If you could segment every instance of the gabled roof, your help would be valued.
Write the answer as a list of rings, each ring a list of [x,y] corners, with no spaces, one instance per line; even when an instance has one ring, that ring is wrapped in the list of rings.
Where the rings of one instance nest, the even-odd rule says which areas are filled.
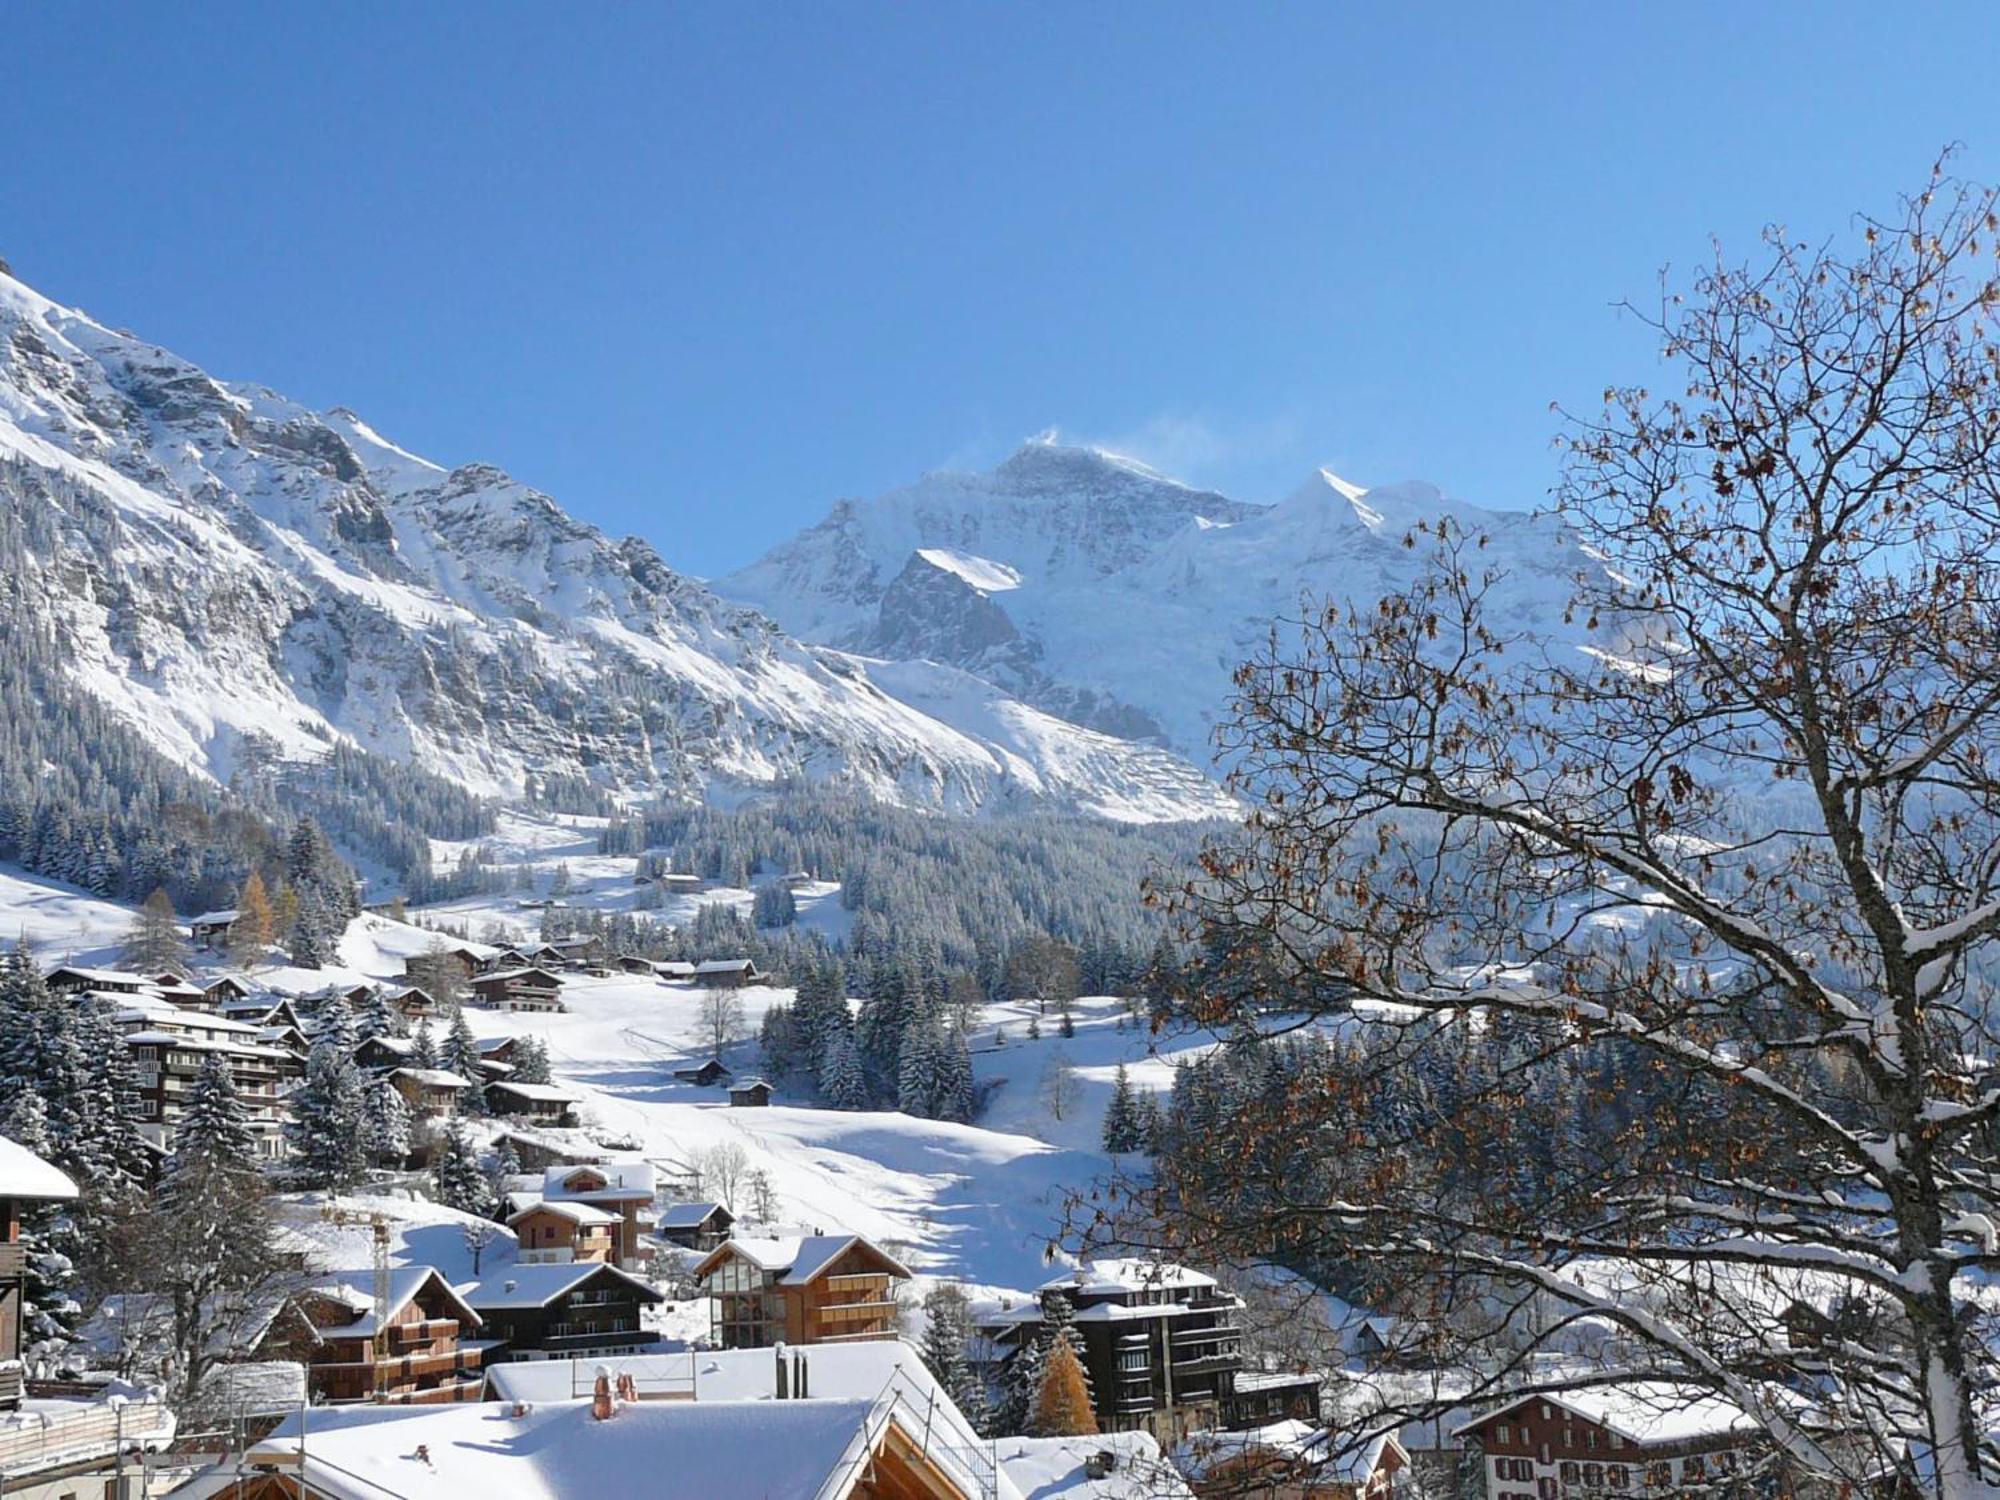
[[[488,1090],[512,1094],[534,1102],[557,1103],[576,1103],[579,1096],[558,1086],[517,1082],[501,1079],[497,1079],[486,1085]]]
[[[604,1226],[615,1225],[622,1222],[621,1216],[587,1203],[538,1199],[524,1204],[505,1220],[510,1227],[527,1215],[540,1211],[545,1211],[582,1226]],[[509,1194],[510,1198],[526,1198],[521,1194]]]
[[[693,1270],[697,1278],[705,1277],[729,1258],[742,1258],[766,1272],[775,1274],[781,1285],[804,1285],[814,1281],[845,1253],[858,1247],[884,1267],[890,1275],[905,1278],[912,1274],[906,1267],[864,1237],[856,1234],[781,1237],[749,1237],[731,1238],[709,1253]]]
[[[714,1202],[691,1202],[669,1204],[660,1217],[659,1226],[662,1230],[673,1229],[694,1228],[708,1221],[712,1217],[720,1213],[728,1222],[734,1222],[734,1217],[725,1206]]]
[[[72,1180],[56,1167],[25,1147],[0,1136],[0,1197],[47,1201],[68,1201],[78,1197],[78,1189]]]
[[[863,1398],[792,1401],[654,1401],[621,1406],[610,1421],[594,1421],[589,1400],[538,1401],[517,1416],[511,1404],[475,1403],[404,1407],[334,1406],[291,1417],[247,1455],[249,1463],[278,1467],[327,1500],[464,1500],[469,1493],[537,1500],[584,1495],[645,1495],[651,1500],[709,1500],[736,1496],[773,1500],[849,1500],[869,1468],[869,1453],[894,1472],[922,1442],[910,1418]],[[996,1500],[1019,1500],[1019,1491],[1004,1481]],[[961,1480],[955,1492],[970,1495],[973,1489]],[[429,1462],[412,1458],[421,1447]]]
[[[472,1087],[471,1082],[460,1075],[445,1069],[407,1068],[396,1068],[389,1074],[390,1078],[405,1077],[412,1078],[425,1087],[443,1089],[462,1089]]]
[[[560,976],[538,966],[532,966],[495,971],[474,977],[469,983],[475,988],[522,979],[537,977],[547,982],[547,987],[560,988],[563,982]]]
[[[694,972],[698,975],[717,974],[754,971],[755,967],[753,960],[745,959],[711,960],[699,962],[694,967]]]
[[[190,926],[218,925],[232,923],[238,919],[239,909],[231,908],[204,912],[188,919]]]
[[[1547,1393],[1531,1392],[1502,1404],[1454,1430],[1453,1436],[1464,1435],[1503,1415],[1530,1404],[1543,1403],[1565,1410],[1637,1444],[1673,1443],[1754,1431],[1757,1422],[1739,1407],[1705,1387],[1667,1381],[1610,1382]]]
[[[621,1202],[635,1199],[650,1201],[656,1192],[654,1167],[648,1162],[627,1160],[614,1162],[553,1166],[544,1170],[542,1191],[545,1198],[552,1201]],[[572,1189],[568,1184],[580,1174],[593,1174],[604,1179],[604,1187]]]
[[[514,1266],[474,1284],[464,1292],[467,1302],[479,1311],[526,1309],[545,1306],[595,1278],[608,1277],[628,1284],[637,1300],[653,1303],[664,1301],[663,1295],[647,1283],[614,1266],[599,1262],[575,1262],[566,1264],[538,1264]]]
[[[373,1338],[377,1332],[375,1305],[375,1273],[371,1270],[333,1272],[315,1281],[299,1295],[303,1298],[319,1296],[354,1311],[356,1320],[324,1331],[340,1339]],[[477,1326],[481,1321],[477,1314],[435,1268],[427,1266],[391,1267],[387,1315],[391,1320],[419,1294],[434,1285],[460,1312],[461,1333]]]

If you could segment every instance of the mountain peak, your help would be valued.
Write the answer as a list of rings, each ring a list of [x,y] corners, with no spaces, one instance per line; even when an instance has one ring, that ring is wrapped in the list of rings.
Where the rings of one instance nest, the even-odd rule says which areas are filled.
[[[1010,487],[1041,491],[1065,490],[1135,479],[1185,490],[1186,486],[1137,459],[1099,447],[1061,442],[1053,427],[1024,443],[992,471],[994,479]]]

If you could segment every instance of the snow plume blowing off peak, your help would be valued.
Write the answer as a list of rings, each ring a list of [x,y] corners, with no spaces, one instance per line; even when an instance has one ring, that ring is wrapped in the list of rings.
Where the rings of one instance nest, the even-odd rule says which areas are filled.
[[[898,804],[952,812],[1052,808],[1141,821],[1215,816],[1234,808],[1209,776],[1177,754],[1016,702],[987,680],[899,674],[889,686],[858,656],[798,638],[673,570],[644,541],[611,538],[489,464],[446,469],[389,440],[348,409],[317,412],[263,387],[217,379],[187,361],[0,276],[0,540],[19,551],[6,607],[59,641],[75,684],[133,723],[164,756],[223,781],[253,759],[319,760],[342,744],[419,767],[487,796],[517,798],[532,780],[592,787],[621,801],[730,797],[794,782],[842,783]],[[1008,563],[946,543],[945,584],[1000,589]]]

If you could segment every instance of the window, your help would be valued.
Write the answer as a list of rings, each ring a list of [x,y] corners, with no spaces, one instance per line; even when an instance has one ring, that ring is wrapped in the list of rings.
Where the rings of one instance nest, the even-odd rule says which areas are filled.
[[[1573,1461],[1563,1461],[1560,1465],[1559,1471],[1562,1482],[1566,1484],[1575,1484],[1578,1480],[1579,1474],[1578,1465]]]
[[[1588,1428],[1585,1433],[1587,1450],[1595,1450],[1598,1446],[1598,1434],[1596,1428]]]
[[[1586,1487],[1595,1489],[1603,1486],[1604,1474],[1603,1466],[1595,1463],[1586,1463],[1583,1467],[1583,1481]]]
[[[1496,1430],[1496,1439],[1499,1444],[1507,1444],[1511,1439],[1511,1429],[1509,1423],[1499,1423]]]
[[[1606,1468],[1606,1479],[1609,1488],[1622,1491],[1628,1488],[1630,1483],[1630,1473],[1628,1468],[1621,1464],[1613,1464]]]

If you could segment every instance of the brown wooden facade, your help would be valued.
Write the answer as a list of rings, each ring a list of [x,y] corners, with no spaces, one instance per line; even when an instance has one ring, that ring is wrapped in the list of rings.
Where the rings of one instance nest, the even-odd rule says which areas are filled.
[[[313,1398],[332,1403],[373,1401],[400,1404],[422,1404],[481,1399],[484,1348],[464,1346],[465,1336],[480,1326],[478,1317],[433,1270],[412,1295],[392,1310],[384,1337],[375,1337],[373,1312],[358,1312],[353,1297],[311,1290],[295,1299],[295,1308],[312,1330],[292,1338],[292,1356],[305,1363]]]
[[[736,1241],[726,1241],[699,1264],[695,1273],[711,1297],[712,1338],[723,1348],[745,1348],[893,1339],[898,1336],[895,1284],[909,1277],[908,1270],[861,1237],[853,1235],[845,1247],[827,1257],[806,1276],[795,1275],[792,1265],[774,1265],[745,1252]]]

